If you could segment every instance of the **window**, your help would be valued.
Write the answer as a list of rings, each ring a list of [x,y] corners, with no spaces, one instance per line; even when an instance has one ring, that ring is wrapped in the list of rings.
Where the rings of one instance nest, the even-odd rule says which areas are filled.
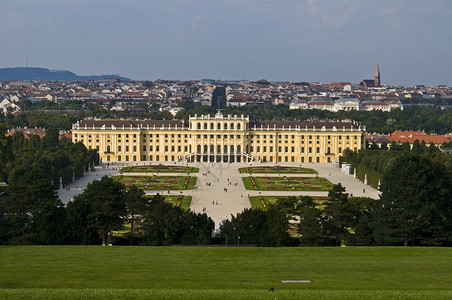
[[[288,146],[285,146],[285,150],[283,151],[288,152]]]
[[[156,151],[159,152],[159,145],[156,146]],[[158,157],[158,156],[157,155],[157,157]]]
[[[301,147],[301,153],[304,153],[305,152],[305,148],[303,147]]]
[[[165,152],[168,152],[168,146],[164,146]]]
[[[146,145],[143,145],[143,151],[146,151]]]
[[[133,146],[133,152],[136,152],[136,146]]]
[[[181,152],[181,146],[178,146],[178,152]]]
[[[121,146],[118,146],[118,152],[121,152]]]
[[[257,152],[260,152],[260,146],[257,146],[256,149]]]
[[[291,150],[292,153],[295,152],[294,145],[293,147],[292,145]]]
[[[312,153],[312,147],[309,147],[308,149],[308,153]]]
[[[126,146],[126,152],[129,152],[129,146]]]
[[[126,134],[126,138],[129,138],[129,134]]]
[[[153,151],[153,146],[151,145],[150,144],[149,151]]]
[[[121,161],[121,155],[118,155],[118,161]]]
[[[171,152],[174,152],[175,150],[175,146],[171,146]],[[179,145],[179,147],[180,147],[180,146]]]
[[[319,147],[316,147],[316,153],[320,153]]]
[[[133,134],[133,138],[136,138],[136,134]]]

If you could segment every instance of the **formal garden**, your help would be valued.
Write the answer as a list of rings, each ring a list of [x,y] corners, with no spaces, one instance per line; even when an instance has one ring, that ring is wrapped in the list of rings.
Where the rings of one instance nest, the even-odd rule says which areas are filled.
[[[290,196],[264,196],[258,195],[260,196],[250,196],[249,198],[252,208],[255,208],[267,210],[267,208],[273,205],[277,205],[278,200],[287,198]],[[325,206],[328,201],[328,196],[312,196],[313,199],[316,204],[316,207],[322,210],[323,210]],[[298,199],[301,198],[298,196],[294,196]]]
[[[131,176],[120,175],[118,176],[112,177],[117,181],[121,182],[127,187],[134,185],[141,189],[146,190],[188,190],[193,189],[196,183],[197,179],[196,177],[186,176],[155,176],[157,175],[149,176]]]
[[[243,182],[246,189],[251,190],[274,191],[329,191],[333,185],[330,181],[325,178],[317,177],[289,177],[285,176],[281,177],[267,177],[249,176],[247,177],[242,177]]]
[[[318,174],[318,172],[313,169],[309,168],[299,167],[274,166],[260,166],[258,167],[249,167],[239,168],[239,172],[242,173],[259,173],[280,174]]]
[[[126,172],[147,173],[198,173],[200,168],[186,166],[168,165],[164,165],[160,164],[158,165],[151,165],[135,166],[131,166],[125,167],[120,170],[120,172]]]

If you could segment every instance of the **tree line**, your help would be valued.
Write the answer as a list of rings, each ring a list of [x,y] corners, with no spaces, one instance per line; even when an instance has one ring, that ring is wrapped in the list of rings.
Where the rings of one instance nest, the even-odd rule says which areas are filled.
[[[289,197],[280,199],[266,211],[255,209],[247,209],[222,225],[221,230],[222,239],[236,243],[240,242],[260,246],[337,246],[342,244],[356,246],[452,246],[452,176],[451,159],[446,163],[435,157],[410,153],[397,153],[400,155],[390,157],[383,168],[380,199],[376,200],[366,197],[354,197],[345,192],[345,188],[340,184],[334,185],[328,195],[328,201],[322,211],[318,207],[311,196]],[[296,233],[298,237],[291,238],[287,231],[290,219],[298,219]]]
[[[252,120],[302,120],[317,119],[352,120],[357,121],[366,126],[368,132],[383,133],[387,134],[398,130],[405,131],[409,130],[422,131],[433,134],[443,134],[452,132],[452,108],[440,109],[433,107],[407,106],[403,110],[395,109],[389,112],[377,111],[347,111],[331,112],[317,109],[309,110],[298,109],[290,110],[288,105],[273,105],[268,103],[261,105],[248,105],[241,107],[225,106],[224,86],[215,90],[212,100],[212,105],[206,106],[192,100],[186,100],[179,102],[178,106],[185,109],[174,116],[166,111],[158,111],[158,104],[139,103],[135,105],[143,110],[133,110],[115,111],[108,109],[114,106],[114,101],[104,107],[102,102],[86,102],[79,100],[62,100],[58,103],[46,100],[35,102],[25,100],[20,103],[23,113],[18,115],[9,114],[5,116],[0,115],[0,123],[4,123],[9,127],[35,127],[64,129],[69,130],[72,124],[87,117],[104,118],[131,118],[163,120],[179,119],[188,120],[189,115],[215,114],[219,97],[225,114],[249,115]],[[71,112],[58,113],[59,110],[67,110]]]

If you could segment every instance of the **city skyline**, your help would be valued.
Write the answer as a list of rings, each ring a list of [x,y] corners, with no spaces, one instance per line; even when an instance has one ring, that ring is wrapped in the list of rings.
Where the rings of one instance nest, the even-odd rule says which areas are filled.
[[[193,0],[189,1],[176,0],[164,1],[86,1],[6,1],[0,17],[2,45],[2,57],[0,67],[30,66],[71,71],[80,75],[117,74],[137,80],[194,80],[206,78],[228,80],[251,80],[327,82],[342,81],[357,84],[363,79],[373,77],[375,66],[379,62],[382,85],[452,85],[452,61],[449,57],[452,49],[450,34],[452,3],[444,0],[426,1],[359,1],[355,0],[283,1],[232,0],[216,1]]]

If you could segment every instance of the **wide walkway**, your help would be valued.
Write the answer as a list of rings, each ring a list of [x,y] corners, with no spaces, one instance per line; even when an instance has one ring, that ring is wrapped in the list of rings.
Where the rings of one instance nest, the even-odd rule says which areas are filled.
[[[251,207],[247,196],[266,195],[271,196],[299,195],[326,196],[328,192],[272,191],[249,191],[244,188],[241,178],[248,175],[247,173],[240,174],[237,168],[248,166],[274,166],[274,163],[189,163],[188,166],[198,167],[201,171],[190,175],[198,177],[196,190],[180,191],[169,191],[170,195],[176,195],[183,194],[192,196],[191,210],[201,214],[203,210],[214,220],[217,229],[223,220],[242,211],[245,208]],[[300,166],[315,169],[319,173],[318,176],[326,178],[335,184],[340,183],[346,187],[346,192],[355,196],[363,196],[370,197],[375,199],[379,199],[379,192],[370,186],[355,178],[351,175],[343,174],[340,168],[336,168],[331,164],[313,164],[305,163]],[[87,172],[85,176],[68,186],[69,190],[64,188],[58,191],[59,198],[66,204],[76,195],[83,192],[83,190],[89,182],[100,179],[103,175],[112,176],[119,174],[119,169],[123,166],[132,164],[120,163],[119,165],[111,164],[108,166],[97,166],[95,172]],[[158,193],[167,195],[168,191],[146,191],[146,194],[154,194]],[[316,175],[298,174],[286,174],[286,176],[314,176]],[[291,163],[278,164],[284,166],[299,166],[301,164]],[[280,176],[277,174],[267,174],[267,176]],[[177,163],[177,165],[187,165],[187,163]],[[256,176],[262,176],[266,174],[252,174]],[[132,174],[129,175],[143,175],[143,173]],[[172,175],[187,175],[185,174],[169,174]],[[139,165],[145,164],[140,161]]]

